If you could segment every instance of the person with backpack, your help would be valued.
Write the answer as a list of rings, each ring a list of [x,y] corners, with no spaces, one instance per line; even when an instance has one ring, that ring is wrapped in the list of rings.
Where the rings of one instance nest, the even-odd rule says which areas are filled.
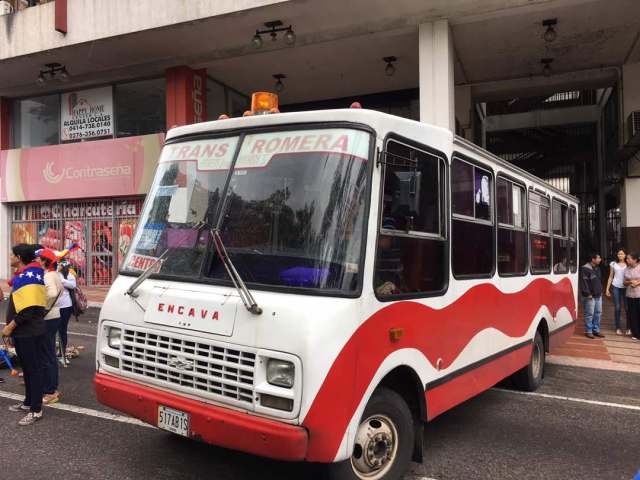
[[[59,402],[60,394],[58,390],[59,384],[59,372],[56,351],[56,337],[60,326],[61,314],[59,304],[64,288],[57,271],[57,264],[58,258],[53,250],[44,248],[36,251],[45,272],[44,277],[48,307],[45,317],[46,333],[46,361],[43,404],[47,405]]]
[[[43,417],[43,411],[42,407],[45,358],[45,325],[44,318],[47,305],[46,292],[44,282],[44,271],[35,256],[36,246],[24,244],[18,244],[12,247],[11,265],[15,270],[14,276],[9,282],[12,289],[6,314],[6,325],[1,332],[4,337],[12,337],[16,352],[22,366],[25,386],[25,396],[23,401],[9,407],[12,412],[29,412],[17,423],[22,426],[31,425]]]
[[[74,311],[73,300],[73,296],[77,287],[77,281],[72,269],[70,267],[69,262],[63,259],[59,264],[59,269],[58,274],[64,288],[62,295],[59,302],[61,318],[59,328],[60,342],[61,340],[62,360],[65,366],[69,364],[68,360],[65,353],[68,345],[68,326],[69,320]]]

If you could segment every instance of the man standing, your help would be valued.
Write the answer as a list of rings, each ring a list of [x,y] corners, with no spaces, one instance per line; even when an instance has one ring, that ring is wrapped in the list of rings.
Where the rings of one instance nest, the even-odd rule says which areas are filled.
[[[600,321],[602,309],[602,285],[601,272],[599,266],[602,260],[598,253],[592,253],[590,261],[581,267],[580,272],[580,289],[583,300],[585,328],[585,334],[587,338],[593,339],[596,337],[604,338],[604,335],[600,333]]]

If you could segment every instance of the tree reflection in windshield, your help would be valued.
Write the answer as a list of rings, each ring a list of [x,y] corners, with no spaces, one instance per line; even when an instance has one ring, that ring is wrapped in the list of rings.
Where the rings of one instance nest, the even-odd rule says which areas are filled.
[[[357,289],[363,227],[367,170],[367,160],[333,153],[304,153],[275,155],[267,167],[235,171],[231,181],[231,192],[222,230],[222,238],[239,272],[246,281],[281,286],[332,289],[351,291]],[[215,260],[211,266],[210,277],[227,278],[222,266]]]

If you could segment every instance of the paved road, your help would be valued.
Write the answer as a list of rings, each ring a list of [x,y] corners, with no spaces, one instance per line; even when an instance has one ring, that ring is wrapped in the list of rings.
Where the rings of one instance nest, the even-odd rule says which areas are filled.
[[[523,395],[509,390],[493,389],[438,418],[426,428],[425,465],[412,465],[411,479],[426,478],[439,480],[498,479],[525,479],[568,480],[575,479],[630,480],[640,465],[640,375],[571,367],[549,366],[545,385],[539,392],[550,397]],[[88,316],[79,323],[71,322],[71,330],[83,334],[70,337],[73,344],[86,346],[82,356],[61,372],[63,404],[74,407],[76,411],[47,408],[44,420],[29,428],[17,428],[18,415],[5,410],[12,401],[5,396],[22,391],[17,379],[9,379],[0,389],[0,452],[3,459],[0,478],[10,480],[58,479],[217,479],[255,479],[312,478],[317,475],[306,465],[275,462],[201,444],[153,429],[88,415],[94,410],[109,412],[95,401],[91,384],[93,370],[94,340],[95,320]],[[557,397],[567,397],[610,404],[585,403]]]

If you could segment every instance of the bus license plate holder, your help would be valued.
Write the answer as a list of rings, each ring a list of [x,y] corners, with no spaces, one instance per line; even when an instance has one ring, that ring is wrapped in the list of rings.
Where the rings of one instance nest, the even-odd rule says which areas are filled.
[[[163,405],[158,405],[158,420],[157,424],[158,428],[186,437],[189,437],[190,425],[190,415],[187,413],[167,407]]]

